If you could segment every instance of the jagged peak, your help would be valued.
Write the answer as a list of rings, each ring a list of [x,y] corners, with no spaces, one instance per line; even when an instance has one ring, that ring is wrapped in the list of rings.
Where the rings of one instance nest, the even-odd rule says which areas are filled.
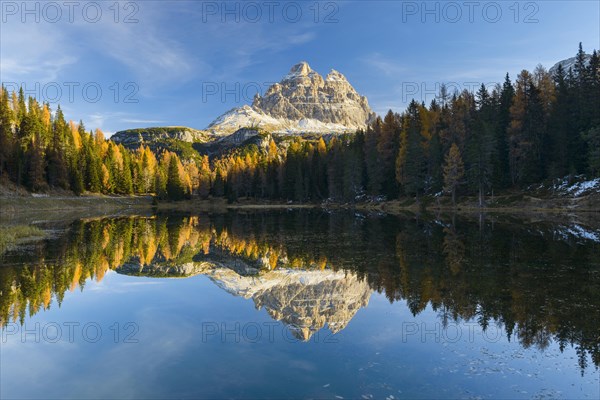
[[[291,68],[289,73],[278,83],[271,85],[264,94],[254,96],[251,108],[254,112],[248,111],[247,107],[242,107],[233,113],[226,113],[209,125],[208,130],[216,134],[231,133],[248,123],[249,119],[256,120],[259,125],[278,133],[301,134],[311,132],[342,133],[364,128],[374,115],[365,97],[359,95],[343,74],[333,68],[325,79],[310,67],[306,61],[302,61]]]
[[[334,69],[331,69],[331,70],[326,77],[325,81],[343,81],[347,82],[347,80],[345,76],[341,73],[338,71]]]
[[[290,71],[290,73],[296,73],[307,74],[312,71],[312,70],[309,65],[306,61],[302,61],[292,67]]]
[[[301,62],[295,65],[291,68],[289,73],[285,76],[283,80],[287,80],[294,79],[300,77],[305,77],[311,75],[316,74],[316,72],[310,68],[309,64],[305,61],[301,61]]]

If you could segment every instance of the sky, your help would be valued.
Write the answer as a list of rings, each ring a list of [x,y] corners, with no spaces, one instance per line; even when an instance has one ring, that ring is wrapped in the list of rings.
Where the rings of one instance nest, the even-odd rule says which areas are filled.
[[[443,82],[451,89],[473,89],[483,83],[489,86],[502,82],[507,72],[513,80],[522,69],[532,70],[540,63],[548,69],[558,61],[575,56],[580,41],[587,53],[600,48],[600,1],[279,1],[26,1],[4,1],[0,2],[0,80],[9,91],[23,85],[26,92],[41,101],[49,102],[55,111],[58,102],[68,119],[83,120],[87,129],[99,128],[109,135],[119,130],[155,126],[187,126],[200,129],[231,108],[251,103],[254,95],[264,93],[270,84],[281,80],[295,64],[303,60],[323,76],[333,69],[342,72],[359,93],[366,96],[374,112],[402,111],[412,98],[429,104]]]

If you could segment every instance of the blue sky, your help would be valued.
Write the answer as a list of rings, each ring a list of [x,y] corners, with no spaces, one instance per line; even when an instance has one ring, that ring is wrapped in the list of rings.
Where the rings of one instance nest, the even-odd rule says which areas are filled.
[[[233,107],[251,103],[254,93],[266,91],[269,84],[282,78],[294,64],[305,59],[314,70],[324,75],[332,68],[343,73],[360,94],[366,95],[372,108],[380,115],[390,109],[400,112],[413,97],[429,103],[442,82],[459,89],[502,81],[507,71],[513,79],[522,68],[532,70],[539,63],[549,68],[557,61],[575,55],[579,41],[587,52],[600,48],[600,1],[594,1],[367,1],[226,2],[218,1],[144,1],[113,1],[39,2],[3,1],[0,5],[0,80],[9,88],[21,84],[40,100],[60,103],[68,119],[83,120],[88,128],[100,128],[109,134],[122,129],[166,125],[182,125],[203,129],[219,115]]]

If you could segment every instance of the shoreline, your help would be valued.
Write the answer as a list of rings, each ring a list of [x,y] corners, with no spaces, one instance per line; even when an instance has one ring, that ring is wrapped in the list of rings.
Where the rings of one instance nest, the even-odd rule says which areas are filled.
[[[196,199],[177,201],[160,201],[154,204],[152,195],[132,196],[112,196],[91,194],[82,196],[66,195],[22,196],[0,196],[0,222],[19,216],[54,213],[65,214],[77,213],[114,214],[125,214],[135,211],[204,211],[233,209],[246,210],[290,209],[314,209],[353,210],[391,214],[414,213],[445,213],[468,214],[479,213],[534,214],[600,214],[600,193],[577,198],[566,198],[560,197],[544,199],[535,198],[521,193],[498,196],[483,207],[479,207],[474,198],[466,198],[454,205],[450,204],[448,199],[423,198],[419,205],[411,198],[407,198],[376,202],[341,203],[337,202],[308,203],[267,201],[259,201],[243,198],[233,204],[222,198]]]
[[[384,201],[365,201],[353,203],[329,202],[313,203],[261,200],[241,197],[236,203],[229,203],[225,198],[192,199],[177,201],[161,200],[155,203],[153,195],[122,196],[116,195],[86,194],[78,197],[67,192],[38,195],[22,192],[11,195],[0,193],[0,224],[15,224],[22,220],[38,222],[91,217],[129,215],[138,213],[150,214],[162,211],[174,211],[187,212],[196,211],[223,212],[227,210],[262,210],[307,209],[341,210],[382,213],[394,215],[427,213],[432,214],[503,214],[522,215],[541,214],[557,216],[582,215],[600,216],[600,192],[578,197],[560,196],[534,197],[526,192],[515,191],[503,193],[487,199],[484,207],[480,207],[475,197],[462,197],[454,206],[449,197],[423,197],[418,204],[414,198],[402,198]]]
[[[196,212],[225,213],[233,209],[241,212],[287,210],[297,209],[370,213],[403,216],[446,218],[457,216],[473,219],[490,218],[494,220],[507,222],[515,218],[527,223],[575,224],[600,229],[600,207],[576,207],[582,199],[584,204],[594,206],[600,197],[600,193],[591,195],[592,199],[571,198],[549,199],[544,200],[545,207],[539,207],[539,202],[532,201],[509,204],[501,207],[477,207],[473,201],[464,201],[455,205],[427,198],[418,206],[413,199],[404,199],[380,202],[342,203],[317,203],[259,202],[252,199],[242,199],[235,203],[229,203],[223,198],[201,200],[194,199],[175,202],[161,201],[155,203],[152,196],[112,196],[96,195],[70,196],[62,194],[43,196],[0,196],[0,227],[3,233],[0,241],[6,244],[0,251],[0,255],[8,248],[25,244],[48,235],[57,229],[65,228],[73,221],[83,219],[118,217],[145,216],[149,217],[161,213],[191,213]],[[12,231],[23,233],[12,239]],[[30,235],[28,228],[33,228]]]

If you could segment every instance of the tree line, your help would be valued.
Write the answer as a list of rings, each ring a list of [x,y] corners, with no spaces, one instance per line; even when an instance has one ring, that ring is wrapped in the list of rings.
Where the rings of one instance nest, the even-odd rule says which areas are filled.
[[[165,151],[155,154],[146,147],[131,151],[105,138],[101,130],[87,131],[83,123],[66,122],[59,105],[53,116],[48,104],[39,104],[34,97],[26,99],[22,92],[9,94],[3,87],[0,96],[0,175],[33,191],[43,191],[52,188],[70,189],[77,194],[85,192],[113,194],[155,193],[162,198],[225,197],[234,202],[241,197],[312,202],[325,200],[352,201],[369,196],[380,196],[391,199],[406,195],[420,200],[424,196],[447,194],[454,200],[457,193],[478,196],[481,206],[487,194],[512,188],[521,188],[550,179],[583,174],[591,178],[600,176],[600,64],[597,51],[587,58],[580,43],[574,67],[566,72],[560,65],[553,75],[540,65],[532,72],[523,70],[513,83],[507,73],[503,84],[487,89],[483,84],[477,92],[450,93],[443,84],[439,94],[428,106],[413,100],[403,113],[390,111],[382,118],[378,117],[365,131],[335,136],[328,140],[295,138],[276,141],[270,134],[265,137],[265,146],[248,145],[210,160],[206,155],[197,160],[182,160],[175,152]]]
[[[199,163],[184,163],[175,152],[164,151],[157,155],[144,145],[133,152],[105,138],[102,130],[87,131],[83,122],[66,121],[59,105],[53,116],[48,103],[41,104],[33,97],[25,98],[22,87],[19,92],[10,94],[2,87],[0,94],[0,178],[9,180],[34,192],[45,191],[51,188],[70,190],[77,194],[86,192],[123,195],[147,193],[156,193],[161,196],[176,199],[182,199],[190,196],[208,170],[208,158]]]

